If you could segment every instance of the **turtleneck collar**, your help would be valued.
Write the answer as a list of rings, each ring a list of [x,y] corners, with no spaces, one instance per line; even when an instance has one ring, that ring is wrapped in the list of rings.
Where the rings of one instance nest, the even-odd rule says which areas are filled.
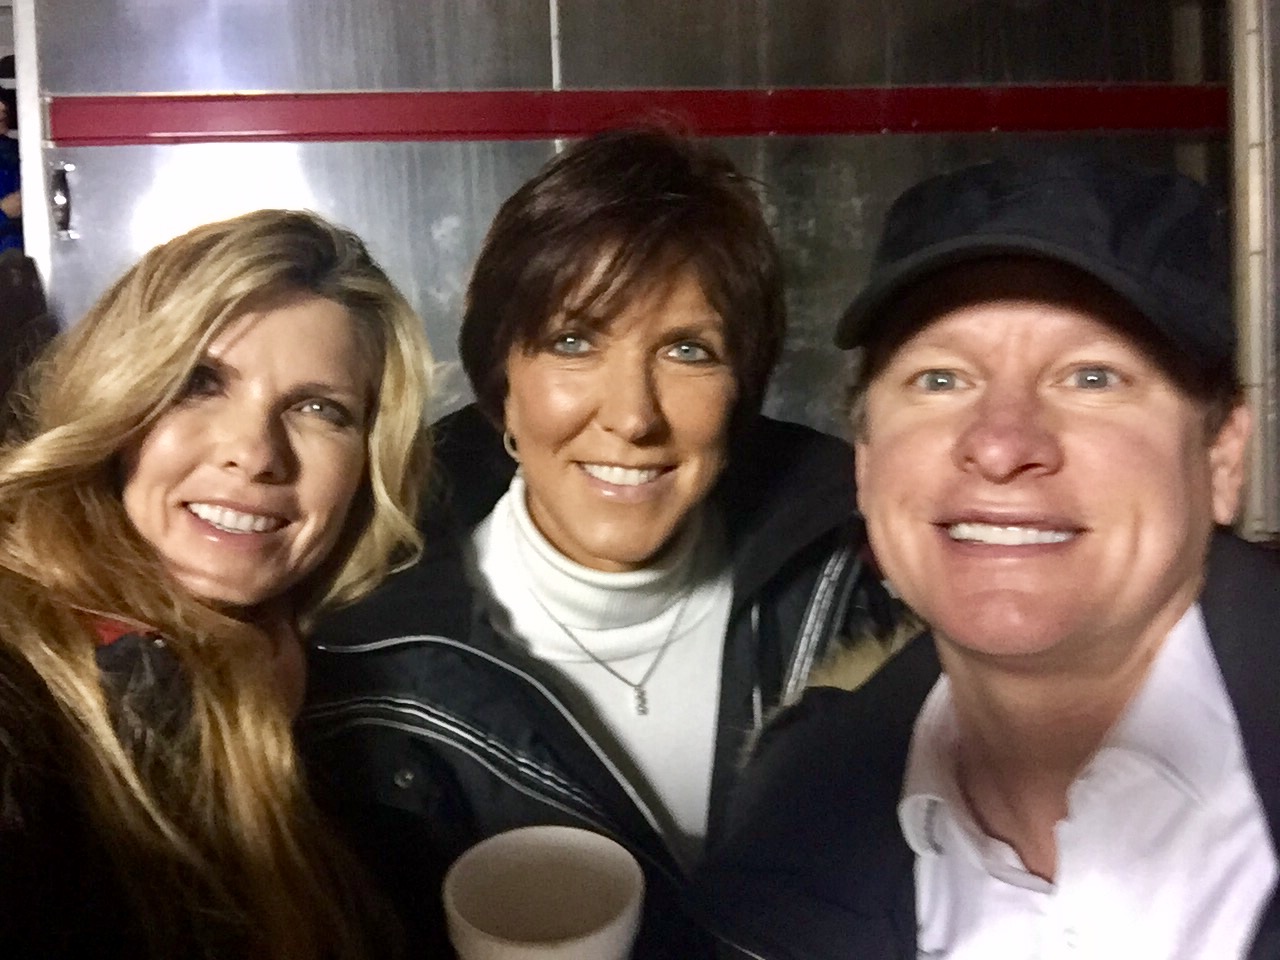
[[[501,512],[505,513],[529,583],[549,613],[568,628],[603,630],[627,627],[656,619],[692,586],[697,574],[695,559],[703,524],[703,507],[693,510],[658,558],[651,564],[636,571],[616,572],[597,571],[572,561],[555,548],[537,528],[528,511],[525,483],[517,472],[504,499],[506,511],[500,503],[497,519],[502,523]]]

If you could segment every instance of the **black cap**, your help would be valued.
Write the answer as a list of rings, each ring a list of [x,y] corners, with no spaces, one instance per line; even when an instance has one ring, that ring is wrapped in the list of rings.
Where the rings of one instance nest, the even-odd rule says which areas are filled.
[[[843,349],[860,346],[875,336],[883,307],[937,270],[959,263],[1003,255],[1032,255],[1071,266],[1095,278],[1137,309],[1169,344],[1193,361],[1218,364],[1232,361],[1237,343],[1230,296],[1230,247],[1224,203],[1193,179],[1168,171],[1143,168],[1076,154],[1031,161],[999,160],[931,178],[907,190],[892,205],[875,255],[870,281],[839,320],[834,343]]]

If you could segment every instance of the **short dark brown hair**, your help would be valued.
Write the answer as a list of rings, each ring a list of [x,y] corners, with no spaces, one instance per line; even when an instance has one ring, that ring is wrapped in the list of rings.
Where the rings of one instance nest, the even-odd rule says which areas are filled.
[[[707,300],[724,321],[729,360],[738,386],[737,416],[758,411],[785,335],[786,317],[779,255],[754,185],[720,150],[660,128],[606,131],[566,148],[502,205],[488,233],[470,278],[459,340],[460,357],[481,409],[496,423],[501,423],[507,390],[506,361],[512,348],[536,342],[572,296],[574,309],[603,320],[615,315],[633,298],[670,279],[685,265],[693,268]]]

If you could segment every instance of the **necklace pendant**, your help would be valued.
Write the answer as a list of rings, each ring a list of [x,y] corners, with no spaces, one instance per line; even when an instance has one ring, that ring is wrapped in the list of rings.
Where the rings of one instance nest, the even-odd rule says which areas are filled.
[[[643,686],[638,686],[634,688],[635,700],[635,710],[637,715],[642,716],[648,715],[649,711],[647,692]]]

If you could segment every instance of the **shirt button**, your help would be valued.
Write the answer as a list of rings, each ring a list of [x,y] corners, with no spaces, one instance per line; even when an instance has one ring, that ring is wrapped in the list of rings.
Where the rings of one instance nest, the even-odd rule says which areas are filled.
[[[1075,950],[1077,947],[1077,935],[1076,930],[1072,927],[1066,927],[1063,931],[1063,940],[1065,947],[1069,950]]]
[[[393,774],[393,782],[398,788],[407,789],[413,784],[415,777],[413,770],[406,768],[402,768]]]

